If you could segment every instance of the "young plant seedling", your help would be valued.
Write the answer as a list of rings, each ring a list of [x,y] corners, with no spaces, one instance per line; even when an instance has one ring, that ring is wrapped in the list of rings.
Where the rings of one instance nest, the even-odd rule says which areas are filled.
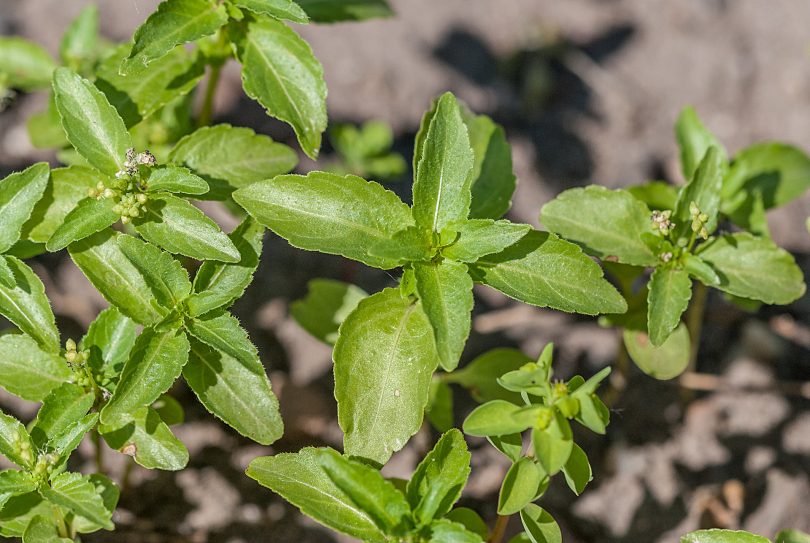
[[[381,121],[370,121],[359,127],[349,124],[340,124],[331,126],[328,132],[330,140],[339,157],[338,162],[330,165],[329,171],[339,174],[350,174],[366,178],[373,178],[381,181],[394,182],[400,179],[407,170],[407,165],[402,155],[391,150],[393,142],[393,133],[389,125]]]

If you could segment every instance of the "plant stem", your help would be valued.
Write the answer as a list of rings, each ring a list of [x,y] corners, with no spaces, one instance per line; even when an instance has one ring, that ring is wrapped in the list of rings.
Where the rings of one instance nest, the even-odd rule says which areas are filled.
[[[122,474],[120,488],[120,494],[124,495],[128,492],[130,484],[131,475],[135,464],[134,460],[130,458],[127,460]]]
[[[692,302],[687,313],[686,319],[686,323],[690,336],[690,357],[687,371],[694,372],[696,368],[703,323],[703,316],[708,295],[708,288],[702,283],[696,280],[692,298]]]
[[[103,455],[103,449],[102,442],[100,434],[96,428],[91,432],[92,438],[95,448],[95,457],[96,471],[101,474],[105,474],[105,469]]]
[[[498,515],[496,523],[491,536],[488,541],[488,543],[501,543],[505,534],[508,523],[511,516],[506,516]]]
[[[213,114],[214,102],[217,86],[220,78],[222,66],[221,64],[211,64],[210,71],[205,91],[204,100],[197,121],[197,127],[207,126],[211,122]]]
[[[608,382],[608,387],[604,394],[604,401],[607,406],[611,407],[616,404],[621,397],[627,385],[628,377],[630,369],[630,364],[629,355],[624,344],[623,334],[619,334],[616,356],[616,360],[615,367],[617,371],[612,373]]]

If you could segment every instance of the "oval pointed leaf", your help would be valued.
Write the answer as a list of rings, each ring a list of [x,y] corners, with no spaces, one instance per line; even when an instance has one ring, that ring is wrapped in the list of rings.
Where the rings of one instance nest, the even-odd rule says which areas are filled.
[[[361,21],[374,18],[393,16],[394,12],[385,0],[296,0],[314,22],[325,23],[330,23],[346,21]]]
[[[49,174],[49,168],[47,163],[37,163],[23,171],[12,174],[0,181],[0,253],[5,253],[18,241],[24,224],[31,216],[35,205],[42,197],[48,182]]]
[[[365,541],[380,543],[387,539],[383,532],[378,528],[368,513],[359,508],[327,475],[319,461],[320,450],[306,447],[297,453],[285,453],[254,459],[247,468],[247,475],[278,494],[318,522],[335,530]]]
[[[629,330],[624,330],[624,343],[631,358],[643,372],[657,379],[664,380],[675,378],[688,368],[690,353],[690,337],[686,325],[681,323],[660,346],[656,347],[644,332]]]
[[[55,62],[44,48],[27,40],[17,37],[10,37],[2,36],[0,40],[0,76],[6,76],[5,85],[27,91],[34,90],[47,87],[50,83],[52,74],[56,66]]]
[[[181,139],[171,151],[169,158],[172,162],[185,165],[198,174],[208,179],[213,193],[219,198],[227,197],[233,190],[291,171],[298,164],[298,158],[295,152],[288,146],[275,142],[269,136],[257,134],[249,128],[221,124],[214,126],[201,128]]]
[[[167,192],[192,195],[198,195],[205,194],[209,189],[207,182],[198,176],[191,173],[188,169],[175,166],[163,166],[163,167],[152,169],[148,178],[146,181],[147,187],[146,191],[151,193],[158,192]]]
[[[74,242],[78,241],[103,230],[110,226],[120,219],[120,215],[112,210],[115,204],[112,199],[106,198],[95,199],[97,198],[86,197],[71,211],[67,215],[63,223],[54,232],[46,244],[47,250],[51,252],[59,251]]]
[[[71,383],[65,383],[53,390],[45,399],[30,430],[31,437],[38,449],[44,450],[53,438],[64,432],[69,426],[81,420],[93,406],[95,399],[94,395],[85,391],[82,387]]]
[[[234,4],[258,14],[265,15],[298,23],[306,23],[310,20],[306,13],[297,3],[290,0],[235,0]]]
[[[4,456],[10,461],[23,468],[29,469],[33,467],[37,451],[28,433],[23,425],[15,418],[0,411],[0,455]]]
[[[14,496],[22,495],[36,490],[36,482],[27,472],[7,469],[0,471],[0,509],[5,504],[8,499]]]
[[[116,424],[140,408],[151,404],[167,391],[179,376],[188,358],[189,344],[187,337],[182,331],[170,329],[161,333],[148,328],[138,337],[129,359],[124,366],[121,377],[114,394],[101,412],[101,419],[104,424]]]
[[[568,189],[560,194],[541,208],[541,222],[551,231],[566,239],[580,244],[590,253],[603,259],[612,257],[623,263],[644,266],[652,266],[658,264],[658,258],[642,240],[642,234],[651,232],[650,211],[645,204],[624,190],[613,190],[593,185],[583,188]]]
[[[424,311],[431,323],[442,368],[450,372],[456,368],[470,331],[471,323],[471,312],[474,304],[473,293],[473,282],[465,264],[446,260],[439,263],[414,263],[413,267],[415,275],[417,291]]]
[[[471,263],[486,255],[500,252],[517,242],[531,230],[531,226],[522,224],[514,224],[506,220],[495,221],[490,219],[472,219],[464,222],[453,228],[458,231],[458,239],[454,244],[442,250],[442,256],[454,260]]]
[[[243,435],[261,444],[268,445],[282,436],[283,428],[278,402],[257,351],[236,319],[226,312],[217,316],[190,320],[188,330],[196,339],[192,339],[189,362],[183,370],[183,376],[204,406],[213,414]]]
[[[398,266],[398,260],[373,256],[368,252],[376,243],[388,240],[397,232],[413,224],[409,209],[397,196],[380,185],[351,175],[344,176],[322,172],[312,172],[306,176],[285,175],[251,185],[234,193],[234,199],[257,220],[298,248],[340,255],[362,262],[370,266],[386,269]]]
[[[713,529],[692,532],[682,537],[680,543],[770,543],[770,541],[766,538],[742,531]]]
[[[71,23],[65,32],[60,45],[60,56],[63,62],[74,70],[78,70],[82,64],[93,60],[98,43],[99,12],[97,6],[86,6]]]
[[[25,334],[7,333],[0,335],[0,385],[9,392],[24,399],[31,401],[42,401],[51,391],[69,378],[71,373],[64,359],[57,354],[43,351],[35,341]]]
[[[14,286],[10,288],[0,283],[0,313],[24,332],[34,339],[45,352],[58,353],[60,348],[59,332],[56,327],[53,313],[46,295],[44,286],[39,278],[26,264],[14,257],[5,256],[5,260],[14,277]]]
[[[431,377],[438,363],[438,358],[431,325],[419,302],[402,297],[398,289],[389,288],[363,300],[341,325],[334,351],[335,393],[338,403],[338,421],[345,435],[344,443],[347,454],[385,463],[392,453],[402,448],[421,425],[428,398]]]
[[[327,127],[326,102],[326,87],[323,77],[323,69],[308,44],[283,22],[267,18],[261,18],[249,23],[246,32],[237,40],[237,56],[242,65],[242,79],[245,92],[264,107],[268,114],[285,122],[292,126],[305,153],[315,160],[321,145],[322,133]]]
[[[769,239],[756,237],[747,233],[736,233],[720,237],[702,247],[698,254],[701,259],[713,267],[721,281],[717,288],[734,295],[761,301],[770,304],[788,304],[802,296],[806,289],[802,272],[796,264],[794,258],[786,251],[778,247]]]
[[[676,136],[680,148],[681,166],[684,177],[687,181],[691,180],[701,161],[710,147],[715,147],[720,151],[720,155],[725,162],[727,158],[727,154],[724,148],[717,138],[706,128],[692,107],[686,107],[682,111],[676,122],[675,128]]]
[[[681,321],[681,316],[688,306],[692,293],[692,281],[687,271],[670,268],[658,268],[653,273],[649,284],[648,301],[648,332],[651,343],[655,346],[661,346]]]
[[[50,501],[65,508],[78,515],[109,530],[115,529],[111,520],[111,511],[108,511],[101,496],[89,478],[78,473],[61,473],[52,479],[50,486],[45,486],[40,490],[43,496]]]
[[[114,385],[136,340],[136,325],[134,321],[124,315],[115,308],[111,307],[101,312],[91,324],[86,335],[81,342],[81,349],[86,349],[90,351],[90,357],[88,363],[98,384],[114,392]]]
[[[36,515],[28,524],[22,537],[22,543],[73,543],[72,539],[60,537],[57,526],[52,518],[48,518],[41,515]]]
[[[360,301],[368,296],[366,292],[354,285],[329,279],[314,279],[308,283],[308,293],[305,298],[294,302],[290,305],[290,312],[301,327],[318,339],[328,344],[333,345],[337,339],[339,326],[345,319],[357,306]]]
[[[187,298],[191,291],[192,286],[187,273],[182,264],[167,253],[155,246],[129,235],[122,235],[117,238],[117,242],[122,252],[145,280],[151,289],[156,300],[167,312],[176,308]]]
[[[69,251],[72,259],[103,297],[123,313],[137,322],[144,325],[154,324],[165,315],[162,311],[145,279],[118,246],[117,239],[121,234],[106,230],[71,245]]]
[[[199,260],[217,260],[225,262],[238,262],[240,256],[238,251],[231,241],[210,218],[188,201],[169,194],[150,196],[145,216],[134,222],[137,231],[148,241],[173,254],[179,254]]]
[[[574,244],[562,240],[551,234],[532,230],[517,243],[498,254],[482,257],[469,269],[473,278],[498,290],[511,297],[539,307],[550,307],[564,311],[593,315],[601,313],[622,313],[627,310],[627,304],[614,287],[603,278],[602,270]]]
[[[726,171],[726,160],[717,147],[712,146],[707,151],[700,163],[693,177],[680,191],[678,200],[674,211],[675,233],[681,237],[688,237],[691,233],[691,225],[692,221],[690,208],[693,201],[697,205],[700,211],[708,216],[708,220],[705,225],[709,233],[716,229],[721,197],[721,189]]]
[[[563,469],[564,476],[569,487],[576,495],[581,495],[587,485],[593,478],[592,470],[586,454],[579,445],[575,444],[570,456]]]
[[[499,219],[510,209],[517,182],[513,170],[511,150],[503,128],[484,115],[474,115],[462,108],[462,116],[467,127],[474,156],[474,163],[471,188],[472,194],[470,217],[476,219]]]
[[[133,40],[133,45],[128,57],[121,66],[121,73],[138,72],[155,60],[165,55],[178,45],[194,41],[200,38],[214,34],[228,19],[225,6],[208,0],[167,0],[158,5],[158,7],[136,31]]]
[[[93,166],[107,175],[114,175],[123,169],[127,150],[132,147],[132,141],[123,121],[104,95],[90,82],[66,68],[59,68],[54,73],[53,84],[56,104],[68,139],[75,149]]]
[[[533,504],[528,504],[520,513],[520,517],[525,530],[531,543],[562,543],[562,536],[561,531],[558,525],[551,515],[540,507]]]
[[[541,484],[546,476],[545,472],[531,458],[522,457],[510,467],[505,476],[500,491],[498,501],[498,515],[510,515],[518,512],[528,504],[536,499]]]
[[[431,114],[426,134],[420,148],[421,158],[417,164],[413,189],[413,216],[418,226],[438,233],[451,222],[467,219],[470,211],[472,177],[474,158],[466,126],[463,121],[458,103],[452,94],[446,93],[438,100],[435,112]]]
[[[188,464],[189,454],[184,444],[175,437],[167,425],[156,411],[150,407],[141,407],[114,425],[100,425],[99,430],[108,445],[115,450],[133,457],[136,463],[148,469],[159,469],[169,471],[181,470]]]

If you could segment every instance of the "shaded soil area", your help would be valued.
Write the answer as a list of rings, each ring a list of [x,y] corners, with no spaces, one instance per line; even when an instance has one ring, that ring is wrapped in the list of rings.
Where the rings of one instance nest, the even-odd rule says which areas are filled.
[[[561,190],[594,182],[615,188],[657,177],[681,183],[672,126],[681,107],[691,103],[732,153],[756,141],[774,138],[810,148],[810,4],[801,0],[566,0],[393,0],[398,16],[386,21],[300,28],[325,67],[331,120],[356,123],[380,118],[395,127],[395,148],[409,158],[421,115],[435,95],[451,89],[476,111],[489,114],[506,127],[520,184],[510,217],[537,225],[540,206]],[[607,436],[578,435],[594,466],[594,482],[578,499],[558,480],[541,502],[560,521],[566,542],[674,542],[687,530],[712,526],[749,529],[771,537],[782,526],[810,530],[810,394],[795,384],[810,381],[810,298],[748,314],[713,294],[709,299],[698,370],[716,377],[686,398],[675,383],[654,381],[633,369],[626,392],[614,406]],[[135,470],[117,516],[118,532],[87,537],[87,541],[158,542],[349,542],[329,533],[241,474],[252,457],[314,445],[339,446],[329,348],[308,336],[289,316],[288,303],[305,295],[307,281],[320,276],[352,281],[371,293],[394,283],[394,277],[337,258],[298,251],[269,233],[256,280],[234,309],[260,350],[282,404],[287,434],[270,448],[254,445],[214,421],[182,385],[172,391],[187,409],[187,422],[176,430],[192,454],[189,468],[178,474]],[[536,356],[548,341],[556,342],[557,375],[592,374],[615,361],[619,337],[593,320],[516,304],[489,289],[477,289],[474,328],[463,362],[495,346],[514,346]],[[63,337],[78,337],[105,303],[63,253],[35,258],[31,264],[45,282]],[[86,2],[79,0],[4,0],[0,8],[0,30],[37,39],[55,53],[62,29]],[[217,102],[216,121],[248,126],[297,148],[291,132],[242,95],[237,65],[227,66]],[[0,169],[3,173],[34,160],[53,158],[32,148],[25,133],[24,118],[45,106],[45,96],[22,96],[0,116]],[[486,442],[472,439],[473,475],[461,502],[493,521],[499,483],[508,465]],[[810,195],[768,216],[774,239],[793,252],[805,272],[810,268],[810,240],[803,222],[810,213]],[[124,39],[157,5],[153,0],[101,0],[102,30],[111,38]],[[386,475],[407,476],[436,437],[426,426],[386,468]],[[25,418],[36,408],[1,395],[1,406]],[[454,391],[458,424],[474,406],[463,391]],[[205,208],[227,229],[236,224],[223,208]],[[115,477],[120,476],[124,459],[108,450],[107,463]],[[91,469],[92,447],[85,442],[76,466]],[[407,200],[411,186],[401,183],[390,187]],[[300,171],[317,167],[304,159]]]

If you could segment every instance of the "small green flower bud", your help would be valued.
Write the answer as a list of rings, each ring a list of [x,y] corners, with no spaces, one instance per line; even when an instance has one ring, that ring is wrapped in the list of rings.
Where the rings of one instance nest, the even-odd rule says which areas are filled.
[[[708,239],[709,235],[709,234],[708,230],[704,227],[702,227],[699,233],[700,237],[705,240]]]
[[[72,339],[68,339],[66,342],[66,350],[70,351],[74,351],[77,349],[77,345],[75,341]]]
[[[102,196],[105,198],[113,198],[116,194],[114,190],[108,188],[103,191]]]
[[[120,215],[123,213],[124,209],[120,204],[115,204],[112,209],[113,212],[119,215]]]
[[[137,201],[141,204],[145,204],[148,200],[148,198],[147,194],[143,193],[138,193],[136,196]]]
[[[99,181],[96,185],[96,189],[99,191],[103,191],[106,187],[104,183],[101,181]]]
[[[122,214],[121,221],[123,224],[127,224],[131,221],[130,217],[127,216]]]
[[[542,430],[546,429],[550,425],[553,415],[552,409],[548,408],[544,408],[538,412],[537,419],[535,425],[538,429]]]
[[[700,211],[695,201],[692,201],[689,206],[689,210],[691,215],[694,216],[699,215]]]
[[[709,216],[705,213],[700,213],[698,216],[699,220],[704,224],[708,222],[709,218]]]
[[[65,355],[65,359],[71,364],[77,361],[77,355],[76,351],[67,351]]]
[[[95,198],[98,196],[98,192],[97,190],[93,188],[89,188],[87,192],[88,197]]]
[[[135,205],[128,210],[128,215],[133,218],[136,218],[140,216],[140,214],[139,210]]]
[[[568,396],[555,404],[563,415],[564,416],[569,419],[574,418],[579,413],[580,409],[579,401],[576,398]]]

